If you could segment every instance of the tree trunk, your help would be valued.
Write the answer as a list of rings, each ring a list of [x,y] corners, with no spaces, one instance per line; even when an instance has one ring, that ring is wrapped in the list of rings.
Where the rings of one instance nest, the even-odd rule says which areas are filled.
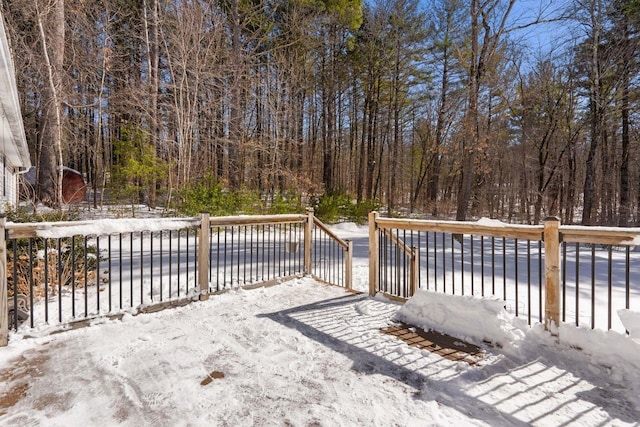
[[[629,151],[630,143],[629,126],[630,104],[629,106],[630,78],[629,65],[625,61],[622,72],[622,86],[621,113],[622,129],[621,142],[622,148],[620,164],[620,185],[618,227],[626,227],[629,225],[630,205],[629,165]],[[623,57],[628,60],[630,59],[629,48],[629,26],[625,23],[623,34],[623,48],[624,50]]]
[[[64,0],[52,0],[47,11],[41,11],[38,0],[35,1],[38,28],[40,33],[43,55],[45,62],[47,81],[42,90],[44,122],[42,132],[38,182],[40,199],[45,205],[58,208],[62,202],[62,107],[60,97],[63,81],[65,31]],[[50,30],[50,35],[46,35],[45,24]]]
[[[241,51],[242,47],[240,38],[241,32],[238,0],[232,0],[231,5],[232,44],[231,48],[232,62],[231,90],[229,132],[228,160],[229,170],[229,184],[232,190],[238,190],[241,182],[240,177],[239,152],[239,148],[242,136],[241,123],[242,118],[241,103],[240,75],[242,71],[241,66]]]

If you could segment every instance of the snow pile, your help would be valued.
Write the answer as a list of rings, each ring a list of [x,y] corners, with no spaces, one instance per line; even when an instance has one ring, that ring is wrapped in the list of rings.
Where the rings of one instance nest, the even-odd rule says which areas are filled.
[[[617,384],[628,384],[631,388],[636,399],[635,404],[640,410],[640,360],[640,339],[628,336],[612,331],[606,331],[584,327],[578,327],[565,323],[559,327],[559,338],[560,344],[579,348],[584,353],[589,355],[593,363],[608,368],[610,380]]]
[[[330,225],[329,228],[337,235],[343,239],[348,240],[352,240],[360,238],[368,239],[368,225],[359,225],[353,222],[344,222]]]
[[[469,296],[448,295],[420,289],[396,314],[394,320],[405,322],[413,325],[447,334],[479,344],[486,341],[507,349],[514,349],[524,336],[524,332],[514,325],[514,318],[504,308],[505,302],[497,298],[484,298]]]
[[[504,227],[506,224],[500,220],[488,218],[486,217],[481,217],[477,222],[478,225],[492,227]]]
[[[621,309],[617,311],[621,321],[628,332],[630,337],[636,339],[640,339],[640,312],[627,309]]]
[[[367,227],[358,225],[353,222],[344,222],[335,224],[330,227],[335,231],[333,232],[338,232],[357,233],[358,235],[362,235],[362,229]]]
[[[640,340],[631,338],[613,331],[606,331],[584,327],[578,327],[565,323],[560,326],[559,331],[559,340],[563,344],[579,348],[592,356],[593,361],[599,364],[610,367],[614,366],[623,367],[628,367],[630,371],[634,371],[640,373]],[[640,375],[637,375],[639,380],[640,380]]]

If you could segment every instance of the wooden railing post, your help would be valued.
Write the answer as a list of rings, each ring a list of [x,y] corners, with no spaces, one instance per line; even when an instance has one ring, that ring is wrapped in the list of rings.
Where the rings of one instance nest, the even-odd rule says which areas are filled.
[[[350,240],[346,240],[347,245],[345,263],[345,288],[351,291],[352,287],[352,269],[353,247],[353,242]]]
[[[314,224],[314,213],[313,209],[309,208],[306,210],[307,218],[305,226],[304,241],[304,266],[305,274],[312,274],[311,263],[312,232]]]
[[[7,252],[6,247],[6,219],[3,214],[0,218],[0,347],[8,346],[8,331],[9,327],[8,310],[7,268],[7,263],[6,256]]]
[[[198,264],[198,281],[200,293],[199,299],[202,301],[209,299],[209,281],[210,261],[209,257],[210,249],[209,245],[210,237],[210,217],[209,213],[204,212],[200,214],[201,222],[199,230]]]
[[[378,213],[374,211],[369,213],[368,222],[369,220],[369,295],[374,296],[379,288],[379,257],[378,250],[379,242],[377,224]]]
[[[411,248],[411,263],[410,282],[409,297],[412,297],[414,295],[418,288],[419,264],[419,248],[415,246]]]
[[[553,328],[552,324],[557,328],[560,324],[560,236],[559,231],[560,219],[553,217],[549,217],[544,220],[545,271],[545,329],[549,330]]]

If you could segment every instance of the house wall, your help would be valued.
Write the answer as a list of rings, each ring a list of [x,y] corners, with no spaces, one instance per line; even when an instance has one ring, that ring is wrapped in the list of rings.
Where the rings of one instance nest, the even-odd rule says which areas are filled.
[[[13,173],[14,169],[8,162],[5,156],[3,154],[0,158],[0,211],[4,212],[7,204],[15,207],[18,201],[17,180],[17,174]]]

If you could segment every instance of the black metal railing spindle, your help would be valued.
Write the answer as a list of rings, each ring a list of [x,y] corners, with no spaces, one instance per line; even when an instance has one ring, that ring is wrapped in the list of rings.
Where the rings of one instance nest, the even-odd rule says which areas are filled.
[[[63,318],[62,313],[62,299],[63,266],[62,243],[62,239],[57,237],[57,274],[58,288],[57,292],[58,306],[58,320],[61,324]],[[14,269],[17,263],[17,257],[16,259],[17,251],[14,254]],[[14,285],[14,295],[16,295],[16,299],[15,303],[17,303],[17,287]],[[14,271],[14,284],[18,284],[17,283],[16,278],[17,273],[18,272]],[[14,245],[14,250],[17,250],[16,245]],[[17,329],[17,322],[16,327]]]
[[[481,261],[480,265],[481,273],[481,296],[485,297],[485,245],[484,236],[480,235],[480,247]]]
[[[519,314],[519,264],[518,243],[518,239],[514,239],[515,252],[515,264],[514,262],[515,270],[515,316],[517,317]]]
[[[596,248],[594,243],[591,246],[591,328],[594,329],[595,327],[595,286],[596,288],[595,262],[596,258],[595,253]]]
[[[29,238],[28,245],[28,252],[29,274],[29,280],[30,322],[30,327],[33,328],[34,326],[34,287],[33,264],[33,238]],[[75,318],[75,284],[72,280],[72,295],[73,315]],[[72,254],[72,265],[75,265],[75,259]],[[14,239],[14,244],[18,244],[17,243]],[[72,279],[74,276],[72,273]],[[72,248],[73,251],[73,245]]]
[[[96,253],[95,257],[96,261],[96,275],[95,279],[96,293],[96,311],[99,315],[100,311],[100,236],[96,235]]]
[[[531,325],[531,244],[530,246],[531,241],[527,239],[527,320],[529,325]]]
[[[608,245],[608,280],[607,303],[607,312],[608,310],[607,319],[608,329],[610,330],[612,327],[612,292],[613,288],[612,277],[612,262],[613,264],[612,257],[613,247],[610,245]]]
[[[491,271],[492,271],[491,275],[492,291],[492,295],[496,295],[495,288],[495,272],[496,268],[495,263],[495,238],[493,235],[491,238]]]
[[[88,275],[88,238],[86,235],[84,238],[84,263],[83,267],[84,271],[84,281],[83,285],[84,293],[84,299],[85,317],[88,317],[88,282],[89,284]]]
[[[143,245],[144,239],[144,233],[142,230],[140,233],[140,290],[140,305],[144,304],[144,243]]]
[[[576,253],[575,257],[576,261],[575,276],[575,316],[575,322],[576,326],[579,326],[579,302],[580,298],[579,291],[579,280],[580,272],[579,268],[580,262],[580,246],[577,241],[575,244],[576,249]]]
[[[18,273],[17,269],[19,261],[17,247],[18,245],[16,240],[13,240],[13,265],[12,272],[13,294],[14,314],[13,319],[9,319],[13,324],[8,326],[12,328],[17,331],[18,327],[18,298],[19,288]],[[61,300],[60,295],[58,300]]]
[[[567,285],[566,280],[567,250],[567,246],[566,242],[562,242],[562,263],[561,261],[562,269],[562,279],[561,277],[562,285],[562,321],[566,323],[566,291]]]

